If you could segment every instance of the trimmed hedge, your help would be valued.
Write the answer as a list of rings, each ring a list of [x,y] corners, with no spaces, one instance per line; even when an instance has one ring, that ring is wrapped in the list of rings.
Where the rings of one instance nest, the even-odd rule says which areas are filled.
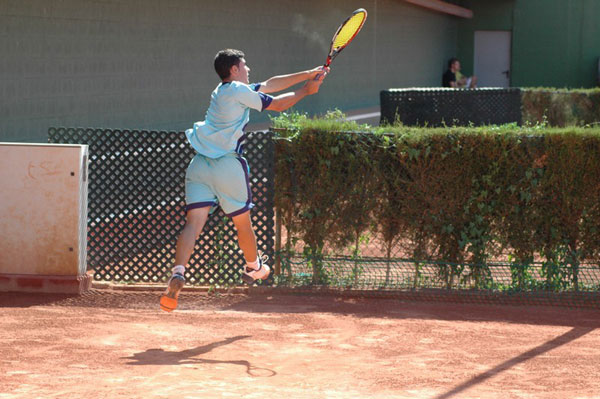
[[[600,125],[600,88],[590,89],[574,89],[536,88],[521,89],[522,103],[522,117],[523,123],[535,124],[540,123],[546,123],[551,126],[561,127],[570,126]]]
[[[513,266],[512,285],[518,289],[579,290],[579,267],[583,262],[599,264],[600,250],[600,128],[577,128],[557,129],[540,126],[522,128],[512,125],[475,128],[441,128],[431,129],[392,127],[372,129],[349,122],[340,122],[340,113],[331,113],[320,121],[296,114],[283,114],[274,120],[276,135],[276,166],[275,203],[282,221],[292,239],[298,239],[305,243],[303,256],[312,267],[312,283],[326,283],[327,277],[323,269],[324,248],[340,249],[353,247],[365,232],[376,233],[390,249],[399,241],[407,242],[414,259],[446,262],[458,265],[471,263],[468,273],[476,288],[486,288],[491,278],[487,263],[504,255]],[[439,274],[449,288],[456,284],[456,278],[465,270],[441,265]],[[534,277],[528,266],[542,261],[542,282]],[[340,131],[362,131],[358,133],[340,133]]]

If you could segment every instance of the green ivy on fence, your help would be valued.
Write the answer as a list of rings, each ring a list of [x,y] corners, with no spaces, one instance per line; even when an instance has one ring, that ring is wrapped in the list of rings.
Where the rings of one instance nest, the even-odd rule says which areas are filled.
[[[600,245],[600,128],[549,128],[543,125],[520,127],[513,125],[472,128],[409,128],[398,126],[373,128],[346,121],[339,112],[332,112],[320,119],[310,119],[298,113],[283,114],[273,120],[277,138],[275,200],[277,212],[287,232],[287,241],[282,254],[284,272],[280,280],[298,279],[313,284],[360,286],[377,274],[377,288],[392,287],[400,270],[404,284],[416,289],[432,285],[448,288],[506,289],[564,291],[598,289]],[[377,236],[385,254],[375,263],[382,267],[376,272],[358,249],[361,241]],[[395,258],[391,250],[400,243],[410,255],[410,260]],[[295,273],[290,270],[301,258],[308,269]],[[343,261],[331,262],[340,253],[348,254]],[[294,252],[297,243],[302,243],[301,253]]]
[[[545,122],[551,126],[563,127],[570,126],[600,125],[600,88],[588,89],[577,89],[573,90],[550,88],[527,88],[521,89],[522,95],[522,115],[523,122],[532,124]]]

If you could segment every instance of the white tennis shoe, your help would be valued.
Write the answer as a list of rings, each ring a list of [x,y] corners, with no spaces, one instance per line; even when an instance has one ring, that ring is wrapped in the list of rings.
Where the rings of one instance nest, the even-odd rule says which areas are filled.
[[[271,269],[266,263],[269,259],[267,255],[259,254],[258,261],[259,265],[258,269],[253,269],[246,267],[242,273],[242,279],[245,283],[250,284],[254,283],[257,280],[265,280],[269,276]]]

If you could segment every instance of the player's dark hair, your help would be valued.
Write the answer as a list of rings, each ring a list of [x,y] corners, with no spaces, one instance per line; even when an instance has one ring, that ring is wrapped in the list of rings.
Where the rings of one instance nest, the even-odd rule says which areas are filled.
[[[238,65],[241,59],[245,57],[244,53],[242,51],[233,49],[226,49],[218,52],[214,60],[214,67],[216,72],[222,80],[227,79],[230,75],[230,70],[232,66]]]
[[[458,61],[458,59],[453,57],[454,58],[449,59],[448,64],[448,69],[450,69],[452,65],[453,64]]]

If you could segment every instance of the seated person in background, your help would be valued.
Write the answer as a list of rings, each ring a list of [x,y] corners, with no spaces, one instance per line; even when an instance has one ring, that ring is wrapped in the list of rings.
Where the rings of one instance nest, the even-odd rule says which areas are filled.
[[[442,87],[465,88],[476,88],[477,80],[476,76],[468,77],[462,75],[460,71],[461,67],[459,60],[455,58],[451,58],[448,63],[448,70],[444,73],[442,81]]]

